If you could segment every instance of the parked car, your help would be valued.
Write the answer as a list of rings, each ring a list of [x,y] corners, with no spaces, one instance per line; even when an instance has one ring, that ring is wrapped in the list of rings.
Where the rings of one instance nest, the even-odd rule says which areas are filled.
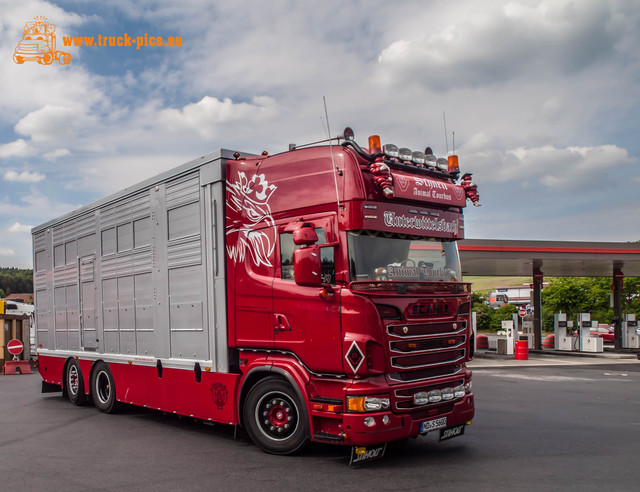
[[[603,343],[614,343],[615,336],[614,333],[614,328],[610,325],[602,324],[597,327],[592,327],[590,331],[590,337],[598,337],[603,339]],[[575,330],[572,335],[574,337],[578,337],[578,332],[579,331]]]
[[[615,336],[613,327],[609,325],[602,325],[602,324],[597,327],[590,330],[590,335],[594,337],[599,337],[603,339],[603,343],[614,343]]]

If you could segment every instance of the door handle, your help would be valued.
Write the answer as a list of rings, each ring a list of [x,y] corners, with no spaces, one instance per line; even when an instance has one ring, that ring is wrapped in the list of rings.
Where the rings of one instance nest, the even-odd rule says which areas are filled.
[[[276,334],[277,333],[283,331],[291,331],[291,326],[288,321],[288,320],[285,315],[281,314],[274,314],[275,324],[274,330]]]

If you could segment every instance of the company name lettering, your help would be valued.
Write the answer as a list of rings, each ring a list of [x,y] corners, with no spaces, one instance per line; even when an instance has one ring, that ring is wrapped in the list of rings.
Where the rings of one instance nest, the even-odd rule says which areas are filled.
[[[384,222],[386,226],[435,232],[450,233],[457,234],[458,228],[457,220],[448,221],[444,218],[440,219],[429,217],[398,215],[394,212],[390,211],[386,211],[384,214]]]
[[[452,201],[452,196],[448,187],[445,183],[439,181],[435,181],[424,178],[418,178],[414,177],[415,186],[412,189],[413,196],[431,199],[435,199],[445,201]]]
[[[451,274],[443,269],[434,269],[429,267],[421,266],[412,267],[408,266],[400,266],[388,265],[387,270],[389,279],[442,279],[447,278],[447,273]]]

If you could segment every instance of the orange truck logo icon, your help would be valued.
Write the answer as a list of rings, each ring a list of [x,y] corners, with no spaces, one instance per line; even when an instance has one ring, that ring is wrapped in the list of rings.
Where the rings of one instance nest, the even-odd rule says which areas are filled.
[[[18,43],[15,49],[13,57],[14,61],[18,64],[22,64],[26,61],[37,61],[39,64],[50,65],[56,60],[62,65],[69,65],[72,56],[68,53],[56,50],[56,37],[55,32],[56,26],[48,21],[43,17],[37,17],[32,21],[26,22],[22,38]]]

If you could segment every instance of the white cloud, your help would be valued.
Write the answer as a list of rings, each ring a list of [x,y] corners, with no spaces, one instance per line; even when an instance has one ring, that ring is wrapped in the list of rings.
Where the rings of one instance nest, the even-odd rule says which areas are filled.
[[[567,76],[601,63],[616,55],[618,45],[624,43],[628,36],[634,36],[635,24],[616,12],[616,4],[600,1],[547,0],[536,2],[494,2],[470,5],[466,15],[462,15],[443,26],[431,19],[427,33],[397,39],[382,50],[378,58],[381,78],[401,86],[416,85],[436,91],[447,91],[455,87],[475,87],[503,83],[521,76],[546,77],[550,74]],[[416,32],[407,27],[404,34]]]
[[[16,124],[15,129],[17,133],[30,136],[34,142],[53,141],[65,140],[73,137],[76,135],[79,122],[78,119],[79,115],[71,108],[47,104],[43,107],[35,111],[29,113]]]
[[[30,233],[30,232],[33,227],[32,225],[25,225],[18,223],[20,222],[16,222],[10,226],[7,230],[12,233]]]
[[[71,153],[68,149],[62,148],[58,148],[60,149],[55,149],[55,150],[44,154],[43,157],[48,160],[54,160],[60,157],[65,157],[70,155]]]
[[[23,171],[19,173],[10,170],[10,171],[5,172],[4,178],[6,181],[28,183],[35,183],[44,180],[45,176],[43,174],[36,172]]]
[[[8,143],[0,145],[0,158],[21,157],[25,157],[33,155],[36,153],[35,149],[31,146],[23,139],[18,139],[13,142]]]
[[[279,113],[276,101],[272,97],[258,96],[254,97],[250,103],[246,102],[235,103],[229,98],[219,99],[205,95],[199,102],[186,105],[182,110],[170,109],[163,110],[160,115],[161,120],[169,127],[182,126],[196,130],[203,138],[212,138],[216,136],[221,125],[236,123],[242,121],[256,121],[260,122],[274,118]]]
[[[15,256],[15,253],[13,249],[4,247],[0,247],[0,256]]]
[[[534,181],[550,188],[566,191],[601,187],[611,184],[608,177],[609,171],[617,170],[635,163],[637,159],[629,155],[628,151],[614,145],[605,145],[593,147],[574,147],[558,148],[548,145],[543,147],[533,148],[521,147],[504,151],[489,147],[482,151],[476,148],[473,152],[469,152],[466,157],[470,162],[474,162],[476,181],[509,182],[518,182],[522,183]],[[471,139],[472,145],[476,145],[484,136],[480,135]],[[466,153],[466,148],[461,151]]]

